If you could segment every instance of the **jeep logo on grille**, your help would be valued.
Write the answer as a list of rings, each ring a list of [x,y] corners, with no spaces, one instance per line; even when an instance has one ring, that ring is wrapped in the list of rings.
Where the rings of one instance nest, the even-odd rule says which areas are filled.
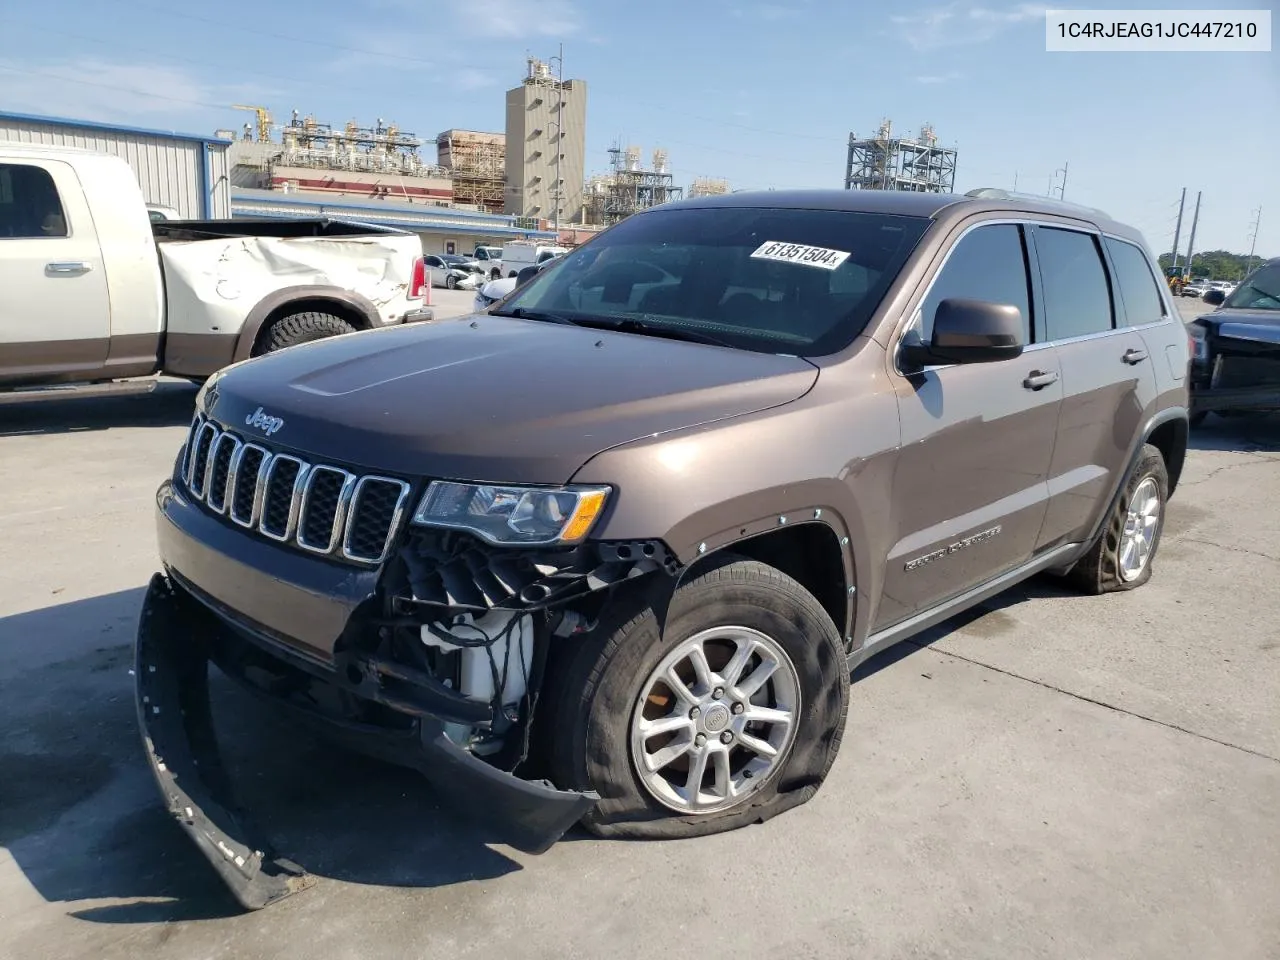
[[[272,435],[284,426],[283,419],[266,414],[260,406],[256,411],[245,419],[246,426],[261,429],[267,437]]]

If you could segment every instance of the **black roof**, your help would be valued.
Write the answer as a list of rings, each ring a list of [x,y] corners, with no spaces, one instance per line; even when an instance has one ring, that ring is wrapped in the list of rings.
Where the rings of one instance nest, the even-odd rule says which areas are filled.
[[[762,207],[883,213],[925,217],[932,217],[942,208],[957,202],[970,202],[969,198],[954,194],[880,190],[809,189],[805,190],[778,190],[744,191],[677,201],[662,205],[662,209],[702,207]]]
[[[1038,213],[1090,222],[1100,229],[1131,239],[1142,240],[1141,233],[1130,226],[1114,220],[1104,211],[1033,195],[995,190],[974,191],[980,195],[883,190],[808,189],[804,190],[769,190],[747,191],[682,200],[659,205],[641,213],[651,213],[674,208],[754,207],[827,210],[936,218],[944,209],[955,213],[1005,211],[1017,214]]]

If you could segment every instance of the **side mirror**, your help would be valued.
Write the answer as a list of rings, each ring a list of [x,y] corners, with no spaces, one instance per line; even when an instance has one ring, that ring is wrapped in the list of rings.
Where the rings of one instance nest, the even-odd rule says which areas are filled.
[[[539,272],[537,266],[527,266],[519,271],[516,278],[516,287],[522,286],[536,276]]]
[[[1022,354],[1024,347],[1022,313],[1017,306],[970,299],[948,298],[939,303],[935,313],[931,341],[927,344],[903,344],[903,362],[917,368],[931,365],[991,362],[1015,358]]]
[[[1216,306],[1220,305],[1225,301],[1226,297],[1225,292],[1219,289],[1212,289],[1207,291],[1202,298],[1205,303]]]

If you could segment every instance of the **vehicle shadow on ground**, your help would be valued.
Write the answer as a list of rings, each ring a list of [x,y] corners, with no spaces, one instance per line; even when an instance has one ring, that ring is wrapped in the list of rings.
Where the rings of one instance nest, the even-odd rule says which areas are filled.
[[[101,923],[145,923],[233,916],[244,912],[181,828],[169,818],[142,750],[134,708],[131,641],[142,591],[130,590],[0,619],[0,643],[6,667],[0,699],[0,725],[7,733],[0,751],[0,839],[33,887],[48,901],[68,903],[70,916]],[[282,856],[294,860],[316,877],[370,885],[427,888],[498,877],[522,869],[519,863],[489,846],[493,841],[479,824],[441,808],[422,775],[371,760],[325,743],[214,673],[215,721],[240,804],[254,815]],[[85,641],[63,658],[20,672],[13,669],[20,644],[36,642],[49,631],[82,633]],[[100,622],[125,616],[129,623],[104,642],[97,642]],[[104,900],[124,901],[102,905],[83,902]]]
[[[130,392],[95,392],[94,388],[86,388],[81,392],[25,394],[0,394],[0,436],[49,435],[106,430],[117,427],[156,427],[185,425],[191,420],[197,387],[192,383],[163,381],[155,384],[154,389],[139,388]]]
[[[1211,412],[1199,426],[1192,428],[1188,442],[1189,447],[1194,450],[1233,452],[1280,452],[1280,414],[1247,413],[1225,417]]]
[[[963,629],[994,635],[1018,629],[1018,623],[1009,610],[1024,603],[1050,598],[1079,597],[1079,593],[1064,585],[1059,579],[1044,574],[1013,586],[999,594],[905,640],[867,660],[856,668],[850,680],[854,683],[866,679],[923,649],[927,648]]]

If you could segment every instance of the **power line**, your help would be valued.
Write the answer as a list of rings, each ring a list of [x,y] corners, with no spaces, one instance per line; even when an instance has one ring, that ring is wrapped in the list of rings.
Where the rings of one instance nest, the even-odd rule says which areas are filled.
[[[162,100],[223,110],[227,109],[227,105],[171,96],[154,92],[104,83],[94,80],[89,80],[74,78],[42,71],[11,67],[0,63],[0,70],[4,70],[14,73],[51,78],[65,82],[74,83],[138,95]]]

